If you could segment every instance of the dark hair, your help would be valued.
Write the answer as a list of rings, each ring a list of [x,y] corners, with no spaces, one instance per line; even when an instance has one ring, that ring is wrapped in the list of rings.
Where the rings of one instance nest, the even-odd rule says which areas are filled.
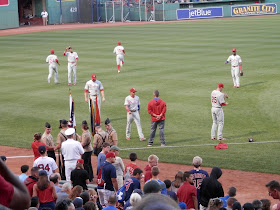
[[[89,201],[90,197],[89,193],[86,191],[84,193],[83,191],[80,195],[80,196],[83,200],[83,205],[87,202]]]
[[[39,201],[38,197],[37,196],[35,197],[31,197],[31,202],[30,207],[36,207],[38,205]]]
[[[254,200],[252,203],[253,206],[255,210],[258,210],[262,208],[262,202],[259,200]]]
[[[67,198],[65,199],[64,199],[56,203],[55,210],[68,210],[68,208],[72,202],[72,200]]]
[[[171,186],[171,180],[167,179],[165,179],[164,182],[166,186],[166,188],[172,187]]]
[[[31,170],[31,176],[32,176],[40,170],[40,168],[38,167],[32,167]]]
[[[86,202],[84,206],[83,205],[84,210],[96,210],[96,206],[94,202],[90,201],[89,201],[87,202]]]
[[[49,184],[48,176],[46,175],[42,175],[40,176],[39,177],[39,181],[38,179],[37,185],[38,189],[42,191],[48,188]]]
[[[114,195],[109,196],[108,203],[111,204],[116,204],[117,203],[117,199],[116,195],[112,194]]]
[[[51,128],[51,126],[47,121],[45,124],[46,129],[47,128]]]
[[[135,175],[140,174],[144,172],[139,168],[137,168],[133,170],[133,176],[137,176]]]
[[[270,188],[272,190],[277,189],[275,190],[280,191],[280,186],[279,182],[275,181],[277,180],[273,180],[271,181],[267,184],[265,186]]]
[[[131,161],[135,161],[137,158],[137,154],[133,152],[134,153],[130,153],[129,158]]]
[[[38,133],[36,133],[34,134],[34,138],[39,141],[40,140],[42,135],[41,134],[39,131]]]
[[[22,173],[26,173],[29,169],[29,166],[27,165],[22,165],[21,167],[21,171]]]
[[[262,202],[262,210],[270,210],[271,203],[269,199],[263,199],[259,200]]]
[[[54,184],[58,182],[59,176],[55,173],[51,175],[49,179],[50,179],[50,182],[51,180]]]
[[[159,92],[160,91],[156,90],[155,89],[154,94],[156,97],[159,97]]]
[[[185,174],[181,171],[178,171],[176,175],[175,174],[174,186],[175,188],[179,188],[180,187],[182,182],[184,182],[183,178],[183,174]]]
[[[82,129],[87,130],[89,129],[89,127],[86,121],[83,121],[82,124]]]
[[[190,171],[185,171],[183,175],[183,179],[185,182],[186,178],[189,178],[192,173],[188,172]]]
[[[153,166],[151,170],[151,172],[153,176],[157,176],[160,172],[159,168],[157,166]]]
[[[232,197],[236,196],[236,188],[234,187],[230,187],[228,193],[230,197]]]
[[[68,198],[73,200],[75,198],[79,196],[81,196],[79,195],[83,192],[83,188],[79,185],[77,185],[73,188],[72,189],[70,193],[69,192]]]
[[[109,146],[111,145],[107,142],[105,142],[102,144],[102,148],[104,148]]]

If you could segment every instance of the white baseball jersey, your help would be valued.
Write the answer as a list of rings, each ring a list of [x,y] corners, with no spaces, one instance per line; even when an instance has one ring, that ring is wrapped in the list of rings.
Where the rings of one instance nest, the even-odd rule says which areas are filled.
[[[217,90],[213,90],[211,94],[211,99],[212,107],[217,108],[221,108],[222,106],[221,104],[225,103],[224,96],[225,95],[221,92]]]
[[[230,55],[227,60],[229,62],[230,62],[232,67],[236,67],[239,66],[239,63],[242,63],[241,57],[239,55],[235,55],[234,57],[234,55]]]
[[[52,54],[50,55],[46,58],[46,62],[49,63],[50,66],[55,67],[57,66],[57,64],[56,60],[58,59],[56,55]]]
[[[104,89],[102,83],[98,80],[97,79],[94,83],[92,80],[89,80],[86,84],[84,89],[87,90],[88,90],[90,96],[99,96],[100,92],[100,91]]]
[[[44,12],[41,12],[41,16],[44,18],[48,17],[48,13],[46,11],[42,11]]]
[[[117,55],[124,55],[124,51],[123,53],[124,49],[124,47],[119,45],[115,47],[113,53],[115,53]]]
[[[129,110],[132,111],[137,111],[139,110],[140,102],[139,97],[135,95],[134,98],[130,95],[125,98],[125,104],[124,102],[125,107],[127,105]]]
[[[68,62],[73,63],[75,63],[77,58],[78,58],[78,54],[76,52],[70,53],[72,52],[66,52],[65,55],[66,56],[68,57]]]
[[[52,158],[45,156],[46,157],[41,157],[37,158],[34,162],[33,167],[39,167],[41,169],[46,171],[48,176],[48,177],[52,174],[54,173],[52,172],[58,168],[56,163],[53,158]]]

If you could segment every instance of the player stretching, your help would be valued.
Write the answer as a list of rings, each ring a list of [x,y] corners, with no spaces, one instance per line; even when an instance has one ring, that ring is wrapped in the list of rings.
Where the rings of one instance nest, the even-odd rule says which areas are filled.
[[[122,67],[124,63],[124,59],[125,51],[123,46],[121,46],[121,42],[118,42],[117,45],[119,45],[115,47],[113,53],[117,54],[116,55],[116,60],[118,73],[120,73],[120,66]]]
[[[228,104],[229,103],[225,102],[225,98],[228,98],[227,94],[222,93],[224,86],[222,83],[219,83],[217,87],[217,89],[212,91],[211,96],[212,110],[211,108],[213,123],[211,131],[211,138],[212,140],[216,140],[216,135],[217,125],[218,123],[218,141],[225,140],[227,139],[223,138],[223,134],[222,134],[224,122],[224,115],[222,107],[228,105]]]
[[[241,77],[242,75],[243,77],[242,62],[241,58],[240,56],[236,54],[236,50],[234,47],[232,50],[232,55],[228,57],[227,61],[224,63],[226,64],[230,62],[231,64],[231,72],[233,80],[234,86],[232,87],[236,88],[238,88],[240,87],[240,83],[239,72]]]
[[[71,85],[71,73],[73,70],[73,82],[75,86],[76,84],[76,71],[78,59],[78,55],[75,51],[74,53],[71,46],[70,46],[66,48],[63,54],[63,55],[68,57],[68,85]],[[69,51],[69,52],[66,51],[70,50]]]
[[[54,50],[50,50],[50,54],[51,53],[46,59],[46,62],[49,63],[49,68],[48,83],[50,83],[50,80],[52,76],[54,70],[55,73],[54,80],[56,84],[59,83],[58,80],[58,73],[57,64],[60,65],[58,59],[56,55],[54,55]]]

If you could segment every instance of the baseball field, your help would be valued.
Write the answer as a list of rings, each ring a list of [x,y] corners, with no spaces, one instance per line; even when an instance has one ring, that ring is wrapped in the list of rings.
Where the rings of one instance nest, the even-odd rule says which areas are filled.
[[[84,85],[93,73],[97,75],[97,79],[101,81],[104,87],[106,101],[102,103],[101,112],[102,121],[109,117],[113,126],[118,131],[119,145],[123,150],[120,156],[127,158],[129,153],[133,151],[137,152],[139,159],[146,160],[150,153],[158,154],[161,162],[191,164],[192,158],[196,155],[202,156],[204,166],[218,166],[222,168],[280,174],[278,157],[280,138],[279,129],[280,125],[279,60],[280,30],[279,25],[280,15],[259,17],[203,20],[103,28],[93,28],[74,30],[52,31],[4,36],[0,36],[1,56],[0,75],[0,145],[29,148],[35,132],[43,132],[45,121],[49,122],[53,128],[53,137],[58,133],[59,119],[69,119],[69,87],[67,83],[67,59],[61,55],[66,47],[71,45],[79,56],[77,71],[77,86],[70,86],[75,102],[75,112],[77,124],[77,133],[81,133],[80,125],[83,120],[89,121],[88,105],[84,101]],[[125,140],[126,114],[124,100],[132,87],[136,88],[141,104],[141,123],[145,137],[148,138],[150,130],[150,117],[147,111],[147,102],[153,98],[153,90],[159,89],[161,98],[167,102],[166,125],[165,131],[167,147],[160,147],[158,132],[153,147],[147,148],[147,142],[139,142],[135,124],[133,123],[131,141]],[[219,142],[210,140],[210,131],[212,125],[210,95],[220,81],[225,84],[224,92],[229,95],[228,104],[224,109],[225,118],[224,135],[229,148],[225,150],[217,150],[213,147]],[[229,65],[223,64],[231,53],[231,48],[236,48],[243,61],[244,75],[241,79],[241,87],[237,89],[233,87]],[[50,49],[54,49],[61,64],[58,71],[60,84],[47,83],[48,65],[45,61]],[[126,50],[125,63],[120,74],[117,73],[113,49],[119,40]],[[250,137],[254,137],[254,143],[247,142]]]

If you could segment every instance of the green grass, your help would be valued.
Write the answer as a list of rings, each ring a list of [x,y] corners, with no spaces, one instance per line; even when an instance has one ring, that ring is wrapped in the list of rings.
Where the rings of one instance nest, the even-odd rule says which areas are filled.
[[[79,53],[78,72],[78,86],[70,86],[76,105],[76,119],[78,123],[77,133],[81,133],[80,126],[82,120],[89,120],[88,106],[84,101],[83,88],[92,73],[97,74],[98,79],[103,83],[106,99],[101,108],[102,121],[109,117],[119,136],[119,147],[132,149],[121,151],[121,157],[128,157],[129,152],[136,151],[140,159],[146,160],[149,154],[154,153],[160,157],[160,161],[185,164],[191,164],[192,158],[197,155],[203,158],[205,166],[218,166],[225,168],[274,173],[280,174],[278,157],[279,143],[253,144],[229,144],[229,149],[220,151],[215,150],[210,139],[210,130],[212,125],[210,95],[217,83],[223,82],[229,97],[229,106],[224,108],[225,117],[224,136],[229,139],[227,143],[246,143],[252,135],[256,142],[275,141],[279,140],[280,111],[279,82],[279,53],[280,39],[279,16],[266,16],[264,17],[222,19],[146,25],[44,32],[0,37],[1,54],[0,73],[0,144],[16,147],[30,148],[34,132],[43,132],[45,121],[51,122],[54,138],[58,132],[58,121],[63,118],[69,119],[67,75],[67,61],[62,55],[64,48],[70,45]],[[123,103],[131,87],[135,87],[141,102],[141,121],[144,134],[148,138],[150,130],[150,117],[146,110],[148,101],[152,99],[153,89],[159,89],[161,98],[167,102],[166,137],[167,145],[175,147],[157,148],[145,148],[147,142],[139,142],[135,124],[132,126],[132,141],[125,141],[126,113]],[[237,53],[242,57],[244,72],[240,89],[233,89],[229,65],[224,65],[224,62],[230,54],[233,47],[237,48]],[[54,49],[60,60],[59,75],[61,85],[47,84],[48,67],[45,61],[50,49]],[[119,75],[116,70],[115,57],[112,52],[117,41],[121,41],[126,51],[126,64]],[[158,132],[153,146],[160,146]]]

